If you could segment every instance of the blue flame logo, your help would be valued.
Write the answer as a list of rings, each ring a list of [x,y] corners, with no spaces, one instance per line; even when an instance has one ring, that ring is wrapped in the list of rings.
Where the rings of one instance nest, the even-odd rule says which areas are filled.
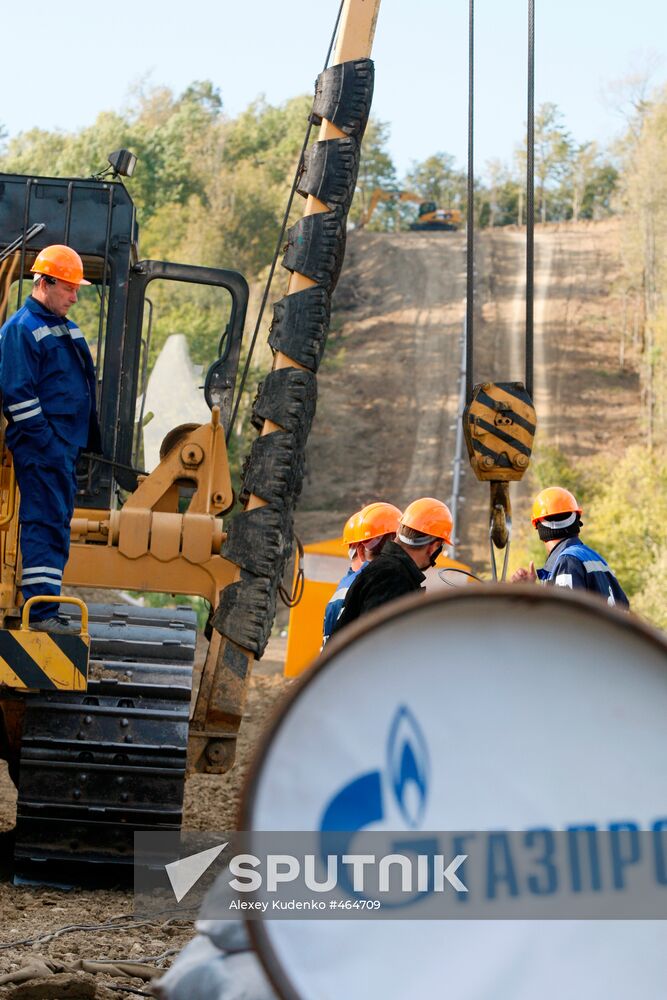
[[[427,803],[430,765],[426,741],[414,715],[406,705],[400,705],[397,710],[389,727],[386,752],[386,787],[390,789],[406,825],[414,830],[421,824]],[[334,794],[325,807],[320,824],[320,831],[359,831],[386,818],[387,810],[383,795],[382,770],[376,769],[356,776]]]
[[[388,738],[387,761],[387,769],[394,795],[405,823],[414,829],[421,825],[427,800],[429,771],[428,749],[423,735],[414,716],[406,706],[400,706],[392,722]]]
[[[388,808],[394,800],[407,827],[415,829],[422,823],[428,798],[430,765],[427,743],[414,715],[404,704],[396,710],[388,730],[384,771],[379,768],[356,775],[335,793],[325,806],[320,823],[320,855],[323,860],[329,855],[342,856],[347,853],[357,832],[391,818],[396,810]],[[434,853],[438,847],[432,838],[416,840],[410,833],[407,838],[399,838],[394,845],[395,851],[416,850]],[[353,888],[344,869],[339,875],[339,887],[352,898],[364,896]],[[401,908],[428,894],[419,891],[413,898],[396,903],[383,902],[384,907]],[[389,802],[385,801],[388,792]]]

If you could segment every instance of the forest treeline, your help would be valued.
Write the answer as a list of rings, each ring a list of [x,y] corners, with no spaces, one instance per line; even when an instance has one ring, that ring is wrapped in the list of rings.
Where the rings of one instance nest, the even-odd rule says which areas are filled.
[[[136,91],[125,110],[101,112],[93,124],[72,133],[30,129],[3,143],[0,126],[0,171],[85,178],[105,169],[109,152],[125,146],[139,157],[135,174],[124,181],[138,208],[141,257],[239,269],[252,284],[265,274],[276,248],[288,195],[299,159],[312,100],[307,94],[275,107],[259,99],[236,117],[226,115],[221,96],[211,82],[195,81],[179,95],[162,86]],[[570,135],[555,104],[544,104],[536,113],[535,206],[537,220],[597,219],[612,212],[620,174],[610,158],[592,142],[577,144]],[[364,217],[374,190],[408,190],[437,205],[466,211],[466,177],[448,153],[438,152],[413,166],[405,176],[399,176],[388,149],[389,125],[371,118],[364,139],[358,184],[349,219],[354,227]],[[221,335],[221,300],[206,289],[190,286],[155,290],[156,320],[151,342],[151,363],[169,333],[187,329],[193,359],[201,364],[209,362]],[[475,182],[475,217],[480,226],[525,222],[525,150],[518,149],[511,169],[497,162],[489,165],[489,182]],[[389,230],[406,226],[416,217],[417,205],[389,201],[380,203],[368,225],[370,229]],[[301,217],[303,204],[297,196],[289,222]]]
[[[210,82],[195,82],[179,95],[159,87],[136,93],[126,110],[101,112],[94,124],[73,133],[32,129],[6,141],[0,150],[0,171],[63,176],[89,176],[104,169],[109,152],[123,146],[138,154],[135,176],[126,182],[139,211],[142,256],[241,270],[252,283],[267,273],[276,245],[310,110],[311,97],[301,95],[276,108],[260,99],[234,118],[226,115],[220,94]],[[588,511],[587,538],[607,556],[638,608],[659,625],[667,628],[667,468],[665,442],[667,409],[667,87],[634,104],[623,139],[611,150],[603,150],[593,142],[573,140],[556,105],[544,104],[537,111],[535,133],[535,217],[537,222],[602,218],[613,213],[623,215],[623,262],[626,286],[642,304],[639,337],[644,447],[629,450],[620,462],[606,464],[603,457],[593,470],[574,469],[563,455],[536,464],[537,482],[558,476],[584,496]],[[357,191],[350,214],[350,223],[358,224],[375,189],[409,190],[441,207],[466,208],[466,177],[447,152],[436,152],[400,177],[388,151],[389,125],[371,118],[365,137]],[[195,361],[210,362],[220,335],[220,309],[202,291],[188,287],[163,301],[152,350],[157,351],[168,333],[187,329]],[[525,149],[518,149],[513,164],[490,163],[485,180],[476,179],[474,217],[480,227],[525,223]],[[389,201],[380,204],[368,227],[388,231],[408,224],[417,206]],[[303,203],[297,197],[291,219],[300,218]]]
[[[138,207],[142,233],[142,250],[150,257],[169,250],[170,258],[218,264],[222,256],[251,277],[260,272],[270,258],[305,132],[311,97],[297,97],[276,108],[259,99],[234,119],[225,114],[221,95],[210,82],[194,82],[180,96],[161,86],[137,93],[126,110],[102,112],[93,124],[74,133],[30,129],[0,145],[0,167],[3,171],[61,176],[87,176],[104,169],[108,153],[122,146],[133,150],[139,161],[134,177],[125,181]],[[535,127],[535,211],[538,222],[600,218],[614,211],[614,199],[620,174],[611,156],[592,142],[577,143],[569,133],[555,104],[545,103],[537,110]],[[441,207],[455,207],[466,213],[467,177],[447,152],[435,152],[400,177],[388,149],[390,126],[371,117],[364,139],[357,191],[350,213],[351,225],[359,223],[374,190],[409,190]],[[525,223],[525,149],[517,149],[513,164],[488,163],[488,179],[475,181],[475,219],[479,226]],[[368,226],[374,229],[394,229],[416,214],[416,205],[381,203]]]
[[[560,483],[574,491],[585,510],[585,539],[607,558],[631,599],[633,609],[661,628],[667,629],[667,371],[667,171],[667,86],[632,102],[624,134],[613,149],[616,174],[609,209],[621,217],[620,231],[624,295],[638,305],[639,328],[635,332],[637,351],[630,364],[639,364],[641,400],[640,444],[627,445],[620,458],[601,455],[585,466],[547,446],[540,450],[530,468],[536,488]],[[533,542],[531,556],[543,560],[542,546]]]

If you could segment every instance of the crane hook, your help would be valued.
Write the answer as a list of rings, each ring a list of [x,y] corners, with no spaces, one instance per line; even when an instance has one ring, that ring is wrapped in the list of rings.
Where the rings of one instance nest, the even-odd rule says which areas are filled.
[[[493,581],[498,582],[498,574],[496,549],[505,549],[500,581],[503,582],[506,578],[510,547],[512,522],[511,513],[511,504],[509,494],[509,483],[504,481],[490,481],[490,490],[489,539],[491,568]]]

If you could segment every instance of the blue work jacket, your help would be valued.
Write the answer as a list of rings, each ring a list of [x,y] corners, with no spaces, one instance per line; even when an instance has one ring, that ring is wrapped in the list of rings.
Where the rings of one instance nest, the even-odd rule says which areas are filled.
[[[365,561],[356,571],[350,567],[348,571],[340,581],[335,592],[326,606],[323,627],[323,646],[327,642],[331,635],[336,622],[342,611],[347,593],[350,586],[361,570],[369,564]]]
[[[537,571],[538,578],[545,584],[585,590],[596,593],[605,598],[610,606],[618,605],[624,608],[630,607],[628,599],[605,560],[595,551],[575,537],[561,541],[550,553],[543,569]]]
[[[19,448],[41,455],[53,462],[86,448],[99,453],[101,449],[100,434],[96,410],[96,378],[94,365],[86,340],[76,324],[48,310],[30,295],[24,304],[0,329],[0,386],[3,410],[8,422],[6,437],[8,447],[13,451]]]

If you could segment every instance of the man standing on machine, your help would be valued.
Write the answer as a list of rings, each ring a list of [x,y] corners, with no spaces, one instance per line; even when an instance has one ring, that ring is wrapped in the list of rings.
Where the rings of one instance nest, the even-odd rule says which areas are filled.
[[[0,383],[3,411],[7,420],[6,443],[11,452],[21,498],[19,513],[22,566],[21,587],[24,600],[37,595],[60,595],[63,572],[69,555],[70,527],[76,490],[76,463],[83,449],[99,452],[102,448],[96,410],[96,376],[92,357],[84,336],[74,322],[66,318],[69,310],[77,301],[79,286],[91,284],[84,279],[82,259],[70,246],[51,245],[40,251],[33,265],[34,281],[32,291],[21,308],[0,328]],[[37,603],[31,611],[30,628],[62,634],[79,630],[58,613],[58,602]]]

